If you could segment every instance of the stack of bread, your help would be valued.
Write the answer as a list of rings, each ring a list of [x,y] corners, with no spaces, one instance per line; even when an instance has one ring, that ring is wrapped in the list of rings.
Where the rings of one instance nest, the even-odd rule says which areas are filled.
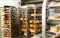
[[[36,24],[37,23],[41,22],[40,23],[43,21],[39,20],[35,20]],[[34,20],[30,20],[30,23],[34,23]]]
[[[55,26],[53,26],[50,28],[50,32],[56,32],[60,33],[60,24],[59,24]],[[60,38],[60,34],[57,34],[50,37],[51,38]]]
[[[53,35],[48,38],[60,38],[60,34],[55,34],[57,35]]]
[[[55,19],[60,19],[60,16],[55,16]]]
[[[59,21],[60,17],[60,16],[50,16],[49,19],[58,19]]]
[[[42,14],[38,14],[34,15],[36,14],[31,14],[31,16],[35,16],[33,15],[38,16],[42,16]]]
[[[50,28],[50,32],[60,32],[60,24],[59,24],[55,26],[53,26]]]
[[[26,20],[26,18],[20,18],[20,20]]]

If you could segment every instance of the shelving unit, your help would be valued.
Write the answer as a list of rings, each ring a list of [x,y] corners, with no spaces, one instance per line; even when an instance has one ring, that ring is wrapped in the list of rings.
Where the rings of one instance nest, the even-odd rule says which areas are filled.
[[[43,6],[43,8],[42,8],[42,14],[43,16],[42,16],[42,30],[43,32],[42,33],[43,35],[42,35],[42,38],[60,38],[59,26],[60,27],[59,23],[60,24],[59,18],[60,18],[59,15],[60,15],[60,12],[59,11],[60,8],[59,8],[60,6],[58,7],[58,5],[57,6],[54,6],[55,4],[50,7],[50,6],[48,6],[48,10],[50,11],[48,13],[49,13],[48,18],[46,19],[46,12],[48,11],[46,10],[47,0],[44,0],[43,5],[45,5],[45,6]],[[46,27],[46,24],[48,24],[48,27],[49,27],[48,31],[46,30],[47,27]],[[49,20],[46,22],[46,20]],[[57,9],[54,8],[56,7]],[[48,24],[48,22],[50,23]],[[51,3],[51,4],[53,4]],[[59,9],[57,10],[57,9]],[[56,1],[55,1],[56,2]],[[52,6],[53,6],[53,7]],[[57,7],[58,7],[58,8]],[[44,10],[44,11],[43,11]],[[57,12],[56,11],[57,11]],[[44,28],[43,28],[44,27]],[[44,30],[43,30],[44,29]]]
[[[36,9],[35,6],[36,5],[27,5],[26,8],[22,8],[22,10],[20,12],[20,19],[19,17],[20,21],[20,35],[22,32],[24,36],[24,32],[27,32],[27,34],[25,33],[28,37],[26,38],[29,38],[40,33],[41,33],[42,29],[41,31],[42,26],[41,28],[42,23],[41,25],[42,21],[41,19],[42,15],[42,12],[41,14],[40,9]],[[37,11],[36,12],[36,10],[37,10]],[[22,29],[22,30],[21,31],[21,29]]]
[[[2,38],[14,38],[15,37],[16,38],[17,37],[19,33],[17,29],[19,29],[17,25],[17,22],[16,19],[17,21],[16,16],[17,11],[16,13],[16,8],[12,6],[5,6],[0,10],[2,10],[1,13],[1,25],[2,29],[1,27],[2,31]]]
[[[40,26],[38,27],[41,31],[39,32],[35,36],[32,37],[35,38],[35,36],[38,36],[36,38],[38,38],[39,37],[40,38],[40,36],[39,35],[43,36],[42,35],[41,32],[42,32],[42,3],[44,2],[42,0],[31,0],[31,1],[27,2],[27,5],[34,4],[36,8],[36,15],[37,15],[36,17],[36,20],[40,20],[41,22],[40,23],[36,23],[36,25]],[[33,15],[33,14],[30,14]],[[38,34],[40,34],[38,35]],[[38,15],[39,14],[39,15]],[[37,27],[37,26],[36,27]]]

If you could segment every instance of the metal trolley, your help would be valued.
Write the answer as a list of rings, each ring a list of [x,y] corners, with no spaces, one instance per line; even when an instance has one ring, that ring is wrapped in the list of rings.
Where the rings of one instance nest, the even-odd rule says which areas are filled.
[[[30,5],[21,6],[20,10],[19,14],[20,12],[19,16],[20,14],[19,18],[20,22],[20,27],[19,25],[20,29],[20,32],[19,30],[20,34],[20,38],[29,38],[38,34],[38,32],[39,34],[41,30],[39,29],[41,28],[37,29],[39,26],[40,28],[40,26],[41,20],[37,20],[36,16],[40,16],[39,14],[37,15],[36,13],[36,9],[35,5],[32,4]],[[38,24],[39,24],[39,25],[38,26]]]

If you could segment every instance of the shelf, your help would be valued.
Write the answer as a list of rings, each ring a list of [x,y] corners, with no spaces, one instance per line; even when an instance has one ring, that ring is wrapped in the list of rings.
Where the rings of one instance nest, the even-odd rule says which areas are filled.
[[[39,23],[35,23],[38,24],[42,24],[40,21]],[[29,24],[34,24],[34,22],[33,22]]]
[[[37,4],[42,3],[42,1],[30,1],[26,4]]]
[[[6,8],[5,6],[3,7],[4,10],[3,10],[3,12],[1,11],[1,15],[2,15],[1,17],[1,23],[3,23],[1,24],[2,25],[2,28],[1,29],[2,29],[2,32],[3,34],[2,35],[3,38],[11,38],[14,37],[15,38],[16,36],[18,36],[19,32],[18,32],[19,30],[16,29],[19,29],[17,25],[18,23],[17,23],[17,20],[15,20],[16,18],[13,18],[14,15],[17,16],[15,15],[17,11],[15,10],[15,7],[12,7],[12,6],[7,6]],[[12,13],[15,13],[15,14],[12,15]],[[14,10],[16,11],[16,12],[13,12]],[[4,14],[2,15],[2,13]],[[12,19],[14,19],[12,20]],[[12,10],[13,10],[13,11]],[[15,21],[14,20],[15,20]],[[12,23],[13,22],[13,23]]]
[[[36,18],[42,18],[42,16],[36,16]],[[30,19],[35,17],[33,16],[31,16]]]
[[[32,14],[29,16],[42,16],[42,14],[35,14],[37,15]]]
[[[10,11],[3,11],[6,13],[10,13]]]
[[[56,21],[60,20],[60,19],[46,19],[49,20],[56,20]]]
[[[3,28],[3,30],[6,29],[11,29],[9,28]]]
[[[30,38],[42,38],[42,34],[38,34],[32,37]]]
[[[36,20],[42,20],[42,18],[36,18]],[[34,20],[32,17],[30,20]]]
[[[52,20],[60,20],[60,15],[56,16],[51,16],[47,19]]]
[[[47,31],[48,33],[55,34],[60,34],[59,32],[53,32]]]
[[[9,14],[10,16],[10,13],[3,13],[5,14]]]

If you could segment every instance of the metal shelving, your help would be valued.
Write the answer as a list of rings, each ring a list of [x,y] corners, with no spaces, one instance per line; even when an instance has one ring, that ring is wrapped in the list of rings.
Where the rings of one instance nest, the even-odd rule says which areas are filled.
[[[55,26],[58,26],[58,24],[60,24],[59,19],[51,19],[49,18],[50,16],[48,16],[48,18],[46,19],[46,13],[47,11],[46,11],[46,5],[47,5],[47,2],[48,0],[45,0],[43,1],[43,6],[42,6],[42,38],[53,38],[54,37],[54,38],[60,38],[59,36],[60,33],[59,32],[52,32],[50,30],[51,27],[55,25]],[[53,13],[55,13],[56,16],[58,16],[56,15],[57,13],[53,12],[53,10],[49,10],[49,9],[51,9],[50,6],[48,6],[48,10],[49,10],[50,15],[53,15]],[[49,22],[49,24],[47,26],[49,27],[48,31],[46,31],[46,29],[47,27],[46,27],[47,22]],[[55,6],[56,7],[59,5]],[[51,8],[53,9],[54,7]],[[49,35],[50,33],[51,35]],[[43,10],[45,10],[43,11]],[[58,14],[60,14],[58,13]],[[46,22],[46,21],[48,21]],[[50,26],[49,25],[50,24]],[[52,25],[52,24],[54,24]],[[45,29],[43,30],[43,29]],[[51,37],[51,36],[53,36]],[[53,6],[53,5],[52,5]],[[52,17],[51,17],[52,18]],[[58,28],[58,27],[57,27]],[[48,35],[49,35],[49,36]]]
[[[17,28],[18,26],[17,25],[18,24],[16,20],[18,20],[16,19],[16,13],[18,13],[16,12],[16,8],[12,6],[5,6],[1,9],[1,29],[2,29],[2,38],[14,38],[14,37],[18,37],[18,35],[19,33],[18,30],[17,30],[18,28]],[[13,20],[13,21],[12,20]],[[18,33],[17,32],[18,32]]]
[[[42,22],[41,19],[38,19],[40,17],[41,18],[41,16],[42,14],[40,14],[40,12],[39,12],[40,10],[38,9],[39,11],[36,11],[35,5],[32,4],[32,5],[26,5],[26,8],[24,8],[25,6],[23,7],[23,6],[21,7],[23,9],[20,11],[20,18],[19,19],[20,19],[20,35],[23,32],[23,34],[22,35],[24,35],[24,30],[25,30],[25,32],[27,32],[27,34],[26,35],[27,37],[26,38],[29,38],[38,34],[41,33],[41,28],[43,28],[41,27],[41,22]],[[21,27],[25,28],[23,29],[23,31],[21,30],[22,28]],[[25,24],[23,25],[24,22]],[[38,16],[35,15],[38,15]],[[21,12],[21,11],[23,11]],[[40,16],[38,17],[38,16]],[[29,34],[27,35],[27,34]],[[38,12],[39,12],[39,13]],[[39,15],[38,14],[39,14]]]

